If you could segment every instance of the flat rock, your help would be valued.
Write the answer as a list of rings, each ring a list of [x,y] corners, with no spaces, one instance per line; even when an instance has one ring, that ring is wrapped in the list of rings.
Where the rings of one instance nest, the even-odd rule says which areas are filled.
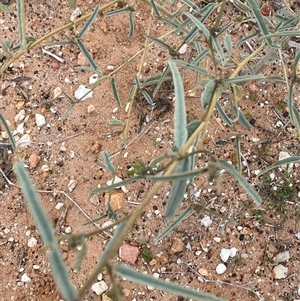
[[[110,204],[112,208],[114,211],[119,210],[123,208],[125,202],[124,199],[124,193],[122,192],[117,193],[112,194],[111,193]],[[105,202],[106,206],[108,206],[109,196],[110,194],[108,193],[106,193],[105,196]]]
[[[287,261],[290,259],[290,253],[287,249],[287,251],[281,252],[277,254],[274,258],[274,262],[277,263],[279,263]]]
[[[119,252],[119,257],[123,260],[128,262],[132,264],[134,264],[136,261],[140,252],[138,247],[135,247],[128,244],[124,244],[120,247]]]
[[[80,85],[76,91],[75,90],[74,96],[77,100],[81,100],[81,101],[85,100],[89,98],[92,98],[93,94],[93,91],[92,90],[87,88],[83,85]]]
[[[172,241],[172,245],[170,250],[170,254],[180,253],[181,252],[185,249],[185,245],[180,239],[175,237]]]
[[[283,279],[287,277],[288,273],[288,268],[283,266],[283,265],[280,264],[274,267],[272,272],[274,280],[275,279]]]
[[[107,284],[103,281],[99,281],[99,282],[94,283],[91,288],[96,294],[100,296],[101,295],[105,292],[108,288]]]

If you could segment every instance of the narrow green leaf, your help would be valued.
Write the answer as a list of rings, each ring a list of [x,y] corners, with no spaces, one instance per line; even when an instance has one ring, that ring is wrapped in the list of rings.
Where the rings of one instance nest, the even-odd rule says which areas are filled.
[[[205,25],[198,20],[198,19],[188,12],[187,11],[186,15],[199,29],[205,36],[208,40],[209,39],[211,35],[210,34],[209,30],[205,27]]]
[[[241,76],[234,78],[227,78],[222,81],[222,82],[227,84],[230,83],[242,83],[250,81],[252,81],[263,80],[268,81],[285,82],[283,78],[279,76],[266,77],[263,75],[259,75],[247,75]]]
[[[121,108],[122,106],[118,91],[115,81],[115,77],[113,76],[111,79],[111,85],[113,93],[114,96],[117,101],[118,107]]]
[[[105,14],[106,17],[110,17],[116,15],[128,12],[133,11],[133,8],[129,6],[125,6],[127,7],[124,7],[120,9],[109,12]]]
[[[191,136],[199,126],[200,126],[201,122],[200,120],[195,120],[193,121],[188,124],[187,125],[188,138],[187,136],[188,140]]]
[[[169,71],[170,73],[169,66],[170,65],[166,65],[166,67],[165,67],[163,72],[160,76],[160,79],[157,84],[153,92],[153,97],[154,99],[156,95],[160,88],[162,84],[168,77]]]
[[[287,165],[288,164],[300,162],[300,156],[291,156],[291,157],[280,160],[279,160],[267,168],[263,170],[257,175],[258,177],[274,169],[283,165]]]
[[[236,48],[240,47],[241,44],[247,41],[256,36],[257,36],[257,32],[254,33],[244,37],[238,41],[237,46],[236,44]]]
[[[186,193],[186,188],[188,183],[187,179],[174,180],[171,190],[164,215],[169,219],[173,218],[175,214],[177,209],[181,203],[184,197],[185,191]],[[186,168],[188,164],[188,162],[187,158],[185,158],[180,161],[176,169],[175,174],[177,173],[181,173],[187,171]]]
[[[300,63],[300,51],[298,51],[294,59],[292,73],[292,80],[295,81],[299,75],[297,71],[298,70],[297,68]]]
[[[24,0],[16,0],[17,4],[17,12],[18,24],[19,34],[20,46],[22,50],[25,50],[27,48],[26,29],[25,11]]]
[[[179,224],[190,214],[191,210],[191,209],[189,206],[188,208],[181,212],[181,213],[178,218],[167,226],[155,239],[155,244],[156,244],[172,231],[175,227]]]
[[[109,171],[113,174],[116,172],[115,168],[112,163],[110,159],[110,157],[107,151],[105,149],[102,153],[102,154],[104,161],[105,165]]]
[[[216,36],[218,37],[220,36],[235,24],[233,23],[229,23],[227,24],[222,28],[216,32]]]
[[[200,8],[193,2],[189,0],[181,0],[181,2],[185,4],[189,7],[196,12],[200,12]]]
[[[161,19],[160,20],[167,24],[176,29],[178,28],[178,24],[175,24],[177,23],[170,21],[172,20],[166,19],[168,18],[161,17]]]
[[[179,65],[180,65],[196,72],[201,74],[208,75],[208,74],[207,70],[205,70],[199,67],[192,63],[193,64],[180,60],[176,60],[176,64]]]
[[[159,290],[167,291],[171,293],[193,299],[193,300],[210,301],[225,301],[225,300],[209,294],[197,291],[187,287],[173,283],[164,281],[165,280],[154,278],[153,276],[146,274],[137,272],[136,270],[124,265],[118,264],[114,266],[114,271],[120,276],[127,280],[142,284],[143,285],[152,286]]]
[[[77,6],[76,1],[77,0],[68,0],[68,4],[71,9],[76,9]]]
[[[210,3],[206,5],[205,4],[204,8],[201,9],[199,13],[203,16],[200,18],[200,22],[202,22],[204,24],[206,20],[210,17],[215,8],[215,3]]]
[[[157,84],[161,79],[162,76],[161,75],[158,75],[154,76],[147,78],[142,82],[141,83],[141,88],[143,89],[145,87]],[[171,79],[171,77],[164,77],[163,81],[166,81]]]
[[[0,121],[4,127],[5,130],[8,136],[10,142],[13,149],[15,150],[16,148],[15,140],[14,139],[11,131],[6,121],[2,115],[1,113],[0,116]]]
[[[225,123],[231,127],[233,126],[232,120],[229,118],[223,109],[219,102],[217,102],[216,105],[216,107],[221,117]]]
[[[129,35],[131,38],[134,34],[134,23],[133,14],[131,10],[129,13]]]
[[[47,245],[51,244],[56,241],[54,234],[54,230],[48,217],[41,204],[37,194],[33,187],[28,174],[25,170],[21,163],[17,162],[14,167],[14,170],[21,184],[22,190],[33,218],[38,228],[42,238],[43,242]]]
[[[77,45],[77,44],[75,40],[65,40],[63,41],[55,41],[43,44],[45,46],[57,46],[72,45]]]
[[[201,97],[200,99],[202,108],[204,109],[208,106],[212,99],[216,88],[217,87],[217,83],[216,83],[215,79],[212,79],[208,81],[204,88],[203,92],[201,93]]]
[[[112,184],[113,185],[97,188],[94,189],[89,192],[91,194],[103,192],[110,191],[114,189],[116,189],[120,187],[121,186],[131,183],[135,182],[143,178],[143,176],[137,176],[130,178],[126,179],[121,182]]]
[[[194,65],[198,63],[198,62],[202,60],[202,59],[208,52],[208,50],[202,50],[204,51],[199,51],[199,53],[195,58],[191,64]],[[198,43],[195,43],[195,45],[198,45]]]
[[[63,121],[66,117],[71,111],[75,106],[76,103],[72,103],[74,104],[71,104],[64,114],[60,116],[60,117]]]
[[[82,53],[85,57],[89,63],[91,67],[95,70],[97,70],[97,66],[93,59],[91,55],[83,43],[80,39],[77,40],[78,46],[80,49]]]
[[[6,39],[8,40],[1,40],[1,46],[3,43],[2,50],[5,52],[10,53],[11,51],[11,49],[13,45],[13,40],[10,38]]]
[[[185,169],[189,171],[179,172],[176,171],[174,174],[167,176],[161,176],[145,175],[144,177],[149,180],[157,181],[157,182],[161,181],[165,182],[166,181],[188,180],[200,174],[206,173],[208,170],[208,168],[206,167],[199,169],[193,170],[193,165],[192,167],[190,163],[189,165],[188,159],[192,156],[190,156],[185,159],[186,160],[187,160],[185,165],[189,167]]]
[[[300,36],[300,31],[278,31],[280,32],[271,33],[267,35],[262,36],[261,38],[264,39],[275,37],[292,36]]]
[[[144,97],[148,103],[149,104],[152,106],[154,105],[154,103],[151,97],[145,90],[141,90],[142,93]]]
[[[153,10],[157,17],[160,17],[160,14],[157,8],[156,4],[154,0],[150,0],[150,3]]]
[[[230,164],[228,162],[224,160],[220,160],[219,162],[221,163],[225,170],[235,178],[245,190],[252,199],[259,205],[263,204],[262,203],[262,200],[258,193],[256,191],[244,177]]]
[[[171,46],[164,42],[162,40],[152,36],[146,35],[145,37],[154,42],[167,49],[170,55],[174,57],[179,57],[179,53],[171,47]]]
[[[235,117],[238,117],[238,121],[245,129],[250,130],[252,127],[248,121],[239,109],[235,106],[233,106],[233,113]]]
[[[231,36],[227,34],[228,35],[224,35],[223,39],[224,41],[224,45],[228,53],[231,53],[232,49],[232,45]]]
[[[265,22],[258,3],[256,0],[246,0],[246,1],[250,6],[252,9],[252,11],[263,35],[267,36],[269,33],[269,31],[267,26]],[[271,38],[266,38],[267,44],[270,46],[272,46],[272,42]]]
[[[212,35],[211,36],[211,40],[213,45],[219,56],[220,57],[222,66],[224,66],[226,62],[226,60],[222,47],[219,42],[216,36]]]
[[[238,167],[238,171],[241,175],[242,171],[242,168],[241,153],[240,136],[241,135],[236,135],[235,140],[236,155],[237,159]]]
[[[100,7],[99,3],[95,8],[92,14],[86,22],[81,30],[78,34],[78,39],[81,39],[89,28],[96,17],[99,11]]]
[[[184,42],[187,43],[189,43],[196,39],[198,35],[197,36],[198,31],[198,27],[196,26],[190,30],[186,35],[184,38]],[[192,22],[188,19],[185,20],[189,20],[187,21]]]
[[[78,299],[78,295],[74,285],[71,281],[68,270],[62,258],[59,250],[56,244],[52,244],[50,249],[47,254],[50,264],[51,264],[52,274],[61,293],[64,298],[68,301],[77,301]]]
[[[175,145],[179,150],[185,143],[187,138],[186,117],[185,97],[184,93],[183,82],[178,69],[174,60],[169,60],[168,64],[171,70],[173,78],[175,97],[175,101],[174,124],[174,139]]]

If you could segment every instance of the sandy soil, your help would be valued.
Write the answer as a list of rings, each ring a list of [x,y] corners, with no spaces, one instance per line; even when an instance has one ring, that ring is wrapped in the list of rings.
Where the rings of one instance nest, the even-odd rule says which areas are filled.
[[[109,219],[102,220],[93,225],[83,226],[87,221],[95,219],[106,211],[105,193],[92,198],[89,191],[99,185],[104,186],[112,177],[104,164],[101,150],[108,152],[120,178],[129,178],[128,168],[148,162],[173,147],[173,83],[165,84],[156,100],[157,106],[152,112],[143,97],[139,95],[129,117],[126,108],[129,92],[140,64],[141,54],[127,61],[141,50],[150,16],[150,8],[137,1],[134,14],[135,34],[133,38],[128,37],[128,19],[125,14],[107,18],[99,16],[83,39],[101,71],[106,75],[120,67],[115,76],[123,108],[119,108],[112,92],[109,80],[103,81],[94,91],[92,97],[77,103],[62,121],[61,116],[71,107],[66,97],[54,98],[58,87],[72,97],[80,84],[87,86],[92,73],[75,69],[80,51],[76,46],[61,46],[47,49],[63,59],[64,64],[43,52],[41,47],[35,48],[15,62],[1,78],[0,112],[14,131],[23,122],[24,132],[32,138],[29,147],[19,147],[14,153],[8,146],[0,145],[0,166],[12,183],[18,184],[10,165],[16,160],[21,160],[26,165],[43,204],[58,234],[75,233],[94,230]],[[158,273],[161,278],[217,295],[227,300],[295,300],[300,298],[299,261],[299,241],[296,236],[299,231],[299,164],[294,166],[288,179],[284,170],[274,170],[274,178],[256,177],[257,172],[276,162],[281,151],[286,151],[291,155],[299,155],[299,141],[296,137],[296,130],[289,120],[286,105],[281,103],[286,97],[286,88],[283,84],[265,83],[249,83],[242,86],[243,92],[241,110],[250,117],[252,128],[249,132],[238,125],[234,130],[225,125],[216,111],[208,131],[204,146],[220,158],[226,158],[236,164],[236,155],[233,136],[240,133],[242,152],[247,162],[242,173],[260,192],[265,201],[261,208],[255,207],[249,197],[231,176],[221,175],[222,193],[218,196],[216,184],[209,184],[206,177],[199,177],[189,189],[189,196],[182,203],[181,210],[191,205],[204,205],[209,211],[195,211],[160,243],[154,244],[155,237],[169,222],[163,216],[171,183],[166,183],[129,235],[126,242],[138,248],[143,255],[146,249],[155,259],[149,266],[140,254],[133,267],[151,274]],[[0,177],[1,196],[0,201],[0,261],[1,265],[0,290],[1,300],[60,300],[40,238],[20,190]],[[72,12],[63,1],[32,1],[26,5],[28,36],[40,36],[66,23]],[[87,240],[87,252],[80,271],[75,274],[74,265],[78,252],[72,249],[64,239],[60,244],[63,257],[68,264],[75,284],[79,287],[86,281],[114,230]],[[132,211],[154,184],[144,180],[125,187],[129,192],[113,191],[122,199],[118,213],[119,218]],[[182,300],[186,299],[119,279],[125,294],[124,300]],[[161,73],[169,57],[168,51],[153,43],[148,49],[142,74],[144,78]],[[194,85],[193,73],[185,72],[183,76],[186,94],[187,114],[190,122],[202,115],[197,92],[188,92]],[[0,38],[18,40],[16,14],[0,14]],[[290,251],[290,258],[281,264],[289,270],[283,279],[275,279],[274,256],[284,251]],[[225,263],[227,269],[222,275],[216,274],[216,267],[221,262],[220,253],[222,248],[237,248],[237,254]],[[122,138],[117,132],[123,129],[109,126],[110,122],[116,118],[129,124],[126,150],[120,153]],[[171,30],[164,23],[154,20],[151,35],[159,37]],[[83,14],[92,11],[96,3],[81,0],[77,2]],[[90,289],[83,300],[107,300],[105,294],[98,296]],[[277,61],[265,71],[275,75],[282,74],[282,69]],[[250,28],[245,25],[234,28],[237,41]],[[170,250],[176,237],[185,247],[173,254]],[[235,10],[228,4],[225,22],[235,18]],[[36,124],[36,113],[45,116],[46,124],[39,128]],[[189,45],[183,59],[189,61],[193,55],[193,46]],[[207,229],[201,222],[204,216],[209,216],[213,223]],[[74,33],[70,30],[56,36],[56,39],[66,39]],[[196,166],[200,167],[207,163],[208,158],[201,155]],[[170,35],[166,40],[176,46],[179,39]],[[111,283],[107,272],[103,271],[103,279],[109,287]],[[15,116],[24,109],[24,119],[15,121]],[[228,222],[214,213],[233,218],[235,223]],[[76,186],[71,192],[68,186],[71,180],[76,180]],[[294,54],[287,50],[286,54],[290,65]],[[139,242],[141,235],[150,238],[144,243]],[[2,127],[2,143],[8,143]],[[39,160],[36,166],[32,162],[34,158]],[[19,131],[15,138],[23,136]],[[122,261],[117,255],[114,261]],[[239,60],[238,50],[235,57]]]

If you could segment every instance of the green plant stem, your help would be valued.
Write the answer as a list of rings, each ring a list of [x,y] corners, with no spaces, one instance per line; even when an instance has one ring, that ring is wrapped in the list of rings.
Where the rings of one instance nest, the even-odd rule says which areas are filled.
[[[23,55],[25,54],[35,47],[40,44],[47,39],[60,32],[86,20],[87,19],[92,15],[92,12],[91,12],[75,20],[73,21],[75,22],[70,22],[56,29],[45,35],[29,45],[28,46],[25,50],[21,50],[17,53],[9,60],[4,64],[0,70],[0,77],[10,65]],[[102,11],[111,6],[114,4],[119,2],[119,0],[113,0],[113,1],[107,4],[100,8],[98,13],[102,12]]]
[[[222,2],[221,7],[219,11],[216,19],[214,25],[215,30],[218,30],[219,25],[224,12],[224,10],[227,0],[222,0]]]
[[[233,78],[237,76],[238,74],[248,62],[252,59],[261,51],[262,51],[265,46],[265,43],[262,43],[261,46],[250,55],[246,58],[239,64],[235,70],[231,75],[229,78]]]

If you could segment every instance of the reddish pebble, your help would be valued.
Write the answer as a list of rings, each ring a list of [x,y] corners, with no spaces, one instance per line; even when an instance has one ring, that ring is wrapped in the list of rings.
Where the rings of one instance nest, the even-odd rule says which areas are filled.
[[[140,252],[139,253],[139,248],[137,247],[132,246],[128,244],[125,244],[121,246],[119,250],[119,257],[123,260],[128,262],[132,264],[134,264],[136,261]]]
[[[80,66],[85,66],[89,67],[90,65],[88,61],[82,53],[80,52],[77,58],[77,65]]]
[[[56,61],[52,61],[51,64],[50,63],[52,69],[56,69],[55,70],[60,68],[60,63]]]
[[[40,156],[35,153],[32,153],[29,158],[29,164],[30,168],[35,168],[38,164],[41,158]]]

